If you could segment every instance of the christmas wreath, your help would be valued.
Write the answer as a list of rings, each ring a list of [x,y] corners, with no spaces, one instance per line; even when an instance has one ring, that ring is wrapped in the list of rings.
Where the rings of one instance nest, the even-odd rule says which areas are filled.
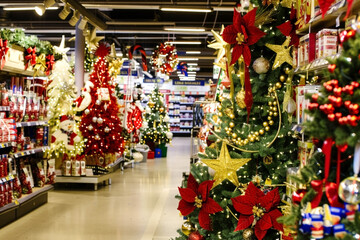
[[[154,51],[150,62],[154,69],[158,72],[169,75],[169,74],[175,70],[178,63],[179,62],[176,49],[172,44],[168,43],[161,43]]]

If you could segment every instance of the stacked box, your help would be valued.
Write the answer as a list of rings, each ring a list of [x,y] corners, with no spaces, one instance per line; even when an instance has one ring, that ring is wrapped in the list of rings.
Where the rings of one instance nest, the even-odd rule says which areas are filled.
[[[316,34],[317,44],[317,58],[325,58],[329,56],[335,55],[337,52],[338,30],[336,29],[323,29]]]

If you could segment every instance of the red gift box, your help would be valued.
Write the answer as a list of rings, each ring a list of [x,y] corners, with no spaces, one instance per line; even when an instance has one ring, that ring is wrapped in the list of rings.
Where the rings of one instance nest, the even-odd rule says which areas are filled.
[[[155,157],[155,152],[153,151],[149,151],[148,154],[148,159],[154,159]]]

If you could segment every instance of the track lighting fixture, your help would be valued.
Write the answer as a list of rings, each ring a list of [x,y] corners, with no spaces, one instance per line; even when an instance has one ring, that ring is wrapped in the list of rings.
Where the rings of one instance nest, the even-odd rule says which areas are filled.
[[[42,16],[44,14],[45,10],[45,6],[44,5],[40,5],[35,7],[35,12],[40,16]]]
[[[45,8],[48,8],[54,5],[55,4],[55,0],[45,0],[44,3]]]
[[[87,22],[87,21],[86,17],[82,16],[80,21],[78,25],[78,28],[82,30],[84,30],[86,26]]]
[[[64,6],[63,10],[59,13],[59,17],[63,20],[65,20],[70,13],[71,11],[71,10],[70,6],[67,2]]]
[[[75,10],[74,11],[73,15],[69,21],[69,23],[71,26],[75,26],[77,22],[78,22],[80,18],[80,14],[79,11]]]

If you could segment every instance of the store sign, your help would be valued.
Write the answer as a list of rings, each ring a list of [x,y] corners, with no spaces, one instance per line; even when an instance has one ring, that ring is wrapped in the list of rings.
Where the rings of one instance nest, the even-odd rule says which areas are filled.
[[[120,75],[123,76],[128,76],[129,74],[129,68],[124,68],[120,70]],[[131,72],[131,76],[138,76],[138,71],[136,70],[132,70]]]
[[[143,81],[143,83],[162,83],[160,84],[164,83],[164,79],[158,78],[144,78]]]
[[[205,86],[205,82],[204,80],[190,81],[189,81],[173,80],[173,85],[188,86]]]

